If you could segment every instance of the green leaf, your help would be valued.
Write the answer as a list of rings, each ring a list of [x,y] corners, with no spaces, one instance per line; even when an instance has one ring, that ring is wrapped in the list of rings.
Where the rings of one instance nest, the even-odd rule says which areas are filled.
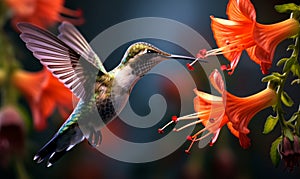
[[[291,70],[294,76],[298,76],[300,79],[300,65],[296,63],[292,65]]]
[[[287,138],[291,141],[295,140],[293,138],[293,134],[289,128],[284,128],[284,136],[289,137]]]
[[[296,79],[292,81],[291,84],[292,85],[296,84],[300,84],[300,79]]]
[[[297,4],[292,3],[288,3],[288,4],[279,5],[275,5],[275,8],[277,12],[282,13],[291,13],[293,11],[299,10],[299,6],[295,5]]]
[[[298,115],[296,111],[287,122],[287,123],[291,123],[295,121],[296,119],[297,121]]]
[[[271,132],[274,128],[278,122],[278,118],[277,116],[275,117],[271,115],[267,118],[267,119],[264,126],[263,134],[267,134]]]
[[[284,74],[281,74],[277,72],[273,72],[272,74],[277,77],[282,78],[286,77],[285,76]]]
[[[281,78],[273,75],[272,73],[271,75],[269,75],[261,79],[263,80],[260,81],[265,82],[272,81],[277,82],[277,83],[281,81]]]
[[[275,165],[277,167],[279,163],[280,159],[280,157],[279,153],[277,149],[279,144],[280,144],[282,140],[282,136],[278,137],[271,145],[270,153],[270,157],[272,161],[273,165]]]
[[[280,66],[284,64],[289,58],[284,58],[280,59],[277,63],[277,66]]]
[[[282,95],[281,93],[281,100],[283,103],[284,104],[288,107],[290,107],[295,103],[293,101],[286,92],[283,91]]]
[[[292,66],[295,62],[295,58],[291,58],[287,60],[284,65],[283,69],[283,73],[284,73],[291,69]]]
[[[296,45],[292,44],[288,46],[287,51],[292,50],[296,49],[295,48],[295,46]]]

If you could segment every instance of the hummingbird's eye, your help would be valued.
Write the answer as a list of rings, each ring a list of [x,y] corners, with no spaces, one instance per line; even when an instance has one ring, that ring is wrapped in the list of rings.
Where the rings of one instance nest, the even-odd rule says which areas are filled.
[[[147,49],[147,53],[158,53],[156,51],[149,49]]]

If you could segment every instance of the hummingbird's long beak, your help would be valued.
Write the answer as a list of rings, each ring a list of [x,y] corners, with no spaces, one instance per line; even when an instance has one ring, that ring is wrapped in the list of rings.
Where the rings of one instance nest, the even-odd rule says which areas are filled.
[[[174,55],[172,54],[168,57],[176,59],[182,59],[186,60],[184,59],[189,60],[194,60],[197,58],[193,57],[178,55]]]
[[[172,55],[168,56],[170,58],[177,59],[190,60],[195,61],[196,60],[201,62],[205,62],[206,64],[207,61],[199,59],[200,58],[186,56],[180,55],[176,55],[170,54]]]

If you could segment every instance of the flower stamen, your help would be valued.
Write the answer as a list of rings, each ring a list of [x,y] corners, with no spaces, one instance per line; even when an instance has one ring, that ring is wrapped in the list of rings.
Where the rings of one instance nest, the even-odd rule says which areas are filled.
[[[158,130],[158,131],[161,135],[164,131],[164,129],[173,123],[175,122],[171,120],[171,121],[166,124],[166,125],[159,129]]]
[[[195,141],[200,141],[205,138],[212,134],[212,132],[208,132],[208,133],[204,135],[199,138],[195,138]]]
[[[192,141],[188,148],[188,149],[185,150],[186,155],[187,154],[190,154],[190,151],[195,141],[195,139],[192,139]]]
[[[174,116],[172,116],[172,120],[167,123],[166,125],[159,129],[158,128],[158,132],[162,134],[164,129],[173,123],[177,123],[178,121],[185,120],[196,119],[198,118],[198,114],[199,115],[203,112],[198,112],[196,113],[191,114],[184,116],[180,117]],[[176,131],[178,130],[174,129],[172,130]],[[197,124],[201,122],[200,120]]]
[[[198,61],[201,61],[199,60],[204,59],[210,56],[225,55],[223,54],[239,51],[244,48],[244,45],[234,45],[236,44],[231,45],[229,42],[229,40],[226,40],[226,42],[227,46],[219,47],[221,48],[212,49],[208,51],[205,49],[200,50],[198,54],[197,53],[197,57],[193,62],[189,63],[186,64],[187,68],[191,71],[195,70],[194,69],[193,65]]]
[[[175,123],[177,123],[178,118],[176,117],[178,116],[172,116],[172,121]]]
[[[174,128],[173,131],[178,132],[188,127],[198,124],[202,122],[202,120],[198,120],[193,122],[192,122],[183,126],[178,129]]]

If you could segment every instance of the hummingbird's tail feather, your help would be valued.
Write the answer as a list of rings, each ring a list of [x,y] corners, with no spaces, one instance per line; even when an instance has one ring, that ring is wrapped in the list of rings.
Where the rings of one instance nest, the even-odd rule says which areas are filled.
[[[75,27],[75,26],[70,23],[65,21],[60,25],[58,29],[60,33],[57,37],[68,45],[90,63],[94,65],[96,67],[101,70],[102,73],[107,74],[107,72],[102,63],[97,55],[93,50],[89,44],[81,34]]]
[[[37,162],[38,163],[40,163],[45,160],[44,159],[54,152],[56,147],[56,137],[54,136],[45,146],[41,148],[39,152],[34,156],[33,160]]]
[[[47,167],[50,167],[64,155],[67,151],[65,150],[62,151],[53,153],[54,154],[50,156],[48,162],[47,163]]]
[[[33,160],[37,162],[37,163],[41,163],[43,161],[48,158],[47,167],[51,166],[63,156],[66,152],[70,150],[76,145],[84,140],[84,136],[80,129],[78,125],[78,123],[71,123],[71,125],[69,121],[66,121],[59,131],[55,134],[53,138],[39,150],[36,155],[35,155]]]

